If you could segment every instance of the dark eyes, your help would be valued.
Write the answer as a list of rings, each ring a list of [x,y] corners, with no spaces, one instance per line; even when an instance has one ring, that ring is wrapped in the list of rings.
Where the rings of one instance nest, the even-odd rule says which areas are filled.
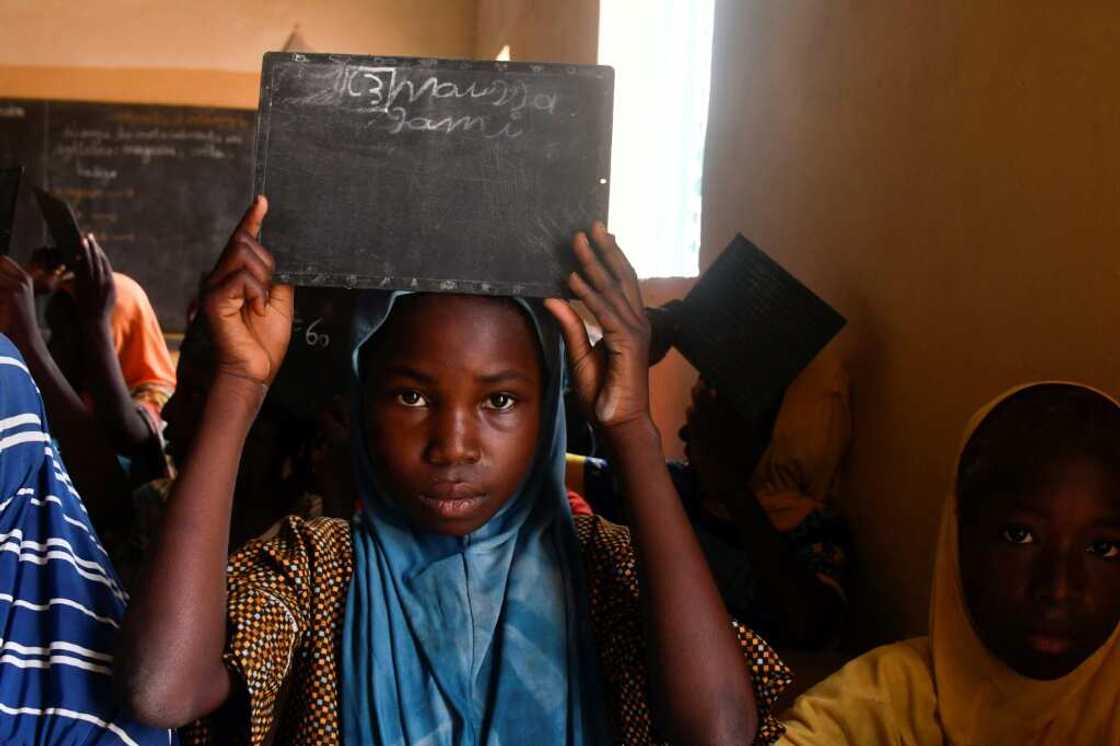
[[[1002,531],[1001,535],[1004,540],[1011,544],[1019,545],[1023,545],[1035,543],[1035,538],[1031,530],[1021,526],[1009,526]]]
[[[1088,552],[1106,560],[1120,560],[1120,541],[1113,541],[1106,540],[1094,542],[1087,547]]]
[[[427,402],[423,395],[414,390],[406,390],[398,393],[396,396],[397,401],[404,406],[414,408],[426,406]]]
[[[512,408],[516,403],[516,399],[511,395],[503,393],[496,393],[487,397],[484,404],[484,408],[500,411],[507,411]]]
[[[1105,560],[1120,561],[1120,541],[1112,540],[1100,540],[1091,543],[1085,548],[1086,552]],[[1027,545],[1037,543],[1037,538],[1031,530],[1022,526],[1008,526],[1002,530],[1001,535],[1004,541],[1016,545]]]
[[[518,401],[515,397],[506,393],[494,393],[485,398],[482,404],[483,408],[498,411],[507,411],[513,408]],[[396,393],[395,397],[397,402],[403,406],[411,408],[420,408],[428,406],[430,402],[424,395],[415,390],[404,390]]]

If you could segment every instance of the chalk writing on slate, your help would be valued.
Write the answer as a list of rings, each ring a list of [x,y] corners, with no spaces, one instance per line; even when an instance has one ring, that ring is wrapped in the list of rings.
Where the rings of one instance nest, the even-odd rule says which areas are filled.
[[[677,326],[674,344],[708,381],[748,419],[755,419],[780,402],[786,388],[846,323],[846,319],[741,234],[737,235],[673,312]]]
[[[11,254],[21,261],[50,238],[29,185],[42,186],[70,203],[84,232],[94,232],[116,269],[133,277],[146,289],[165,331],[184,331],[187,306],[196,289],[198,275],[213,264],[252,195],[253,112],[246,110],[39,100],[1,100],[0,105],[0,169],[21,162],[26,168],[19,196]]]
[[[256,189],[269,197],[270,207],[261,239],[276,257],[278,278],[298,284],[548,296],[567,292],[562,280],[573,267],[569,245],[573,233],[607,217],[614,72],[608,67],[270,53],[264,57],[257,135]]]

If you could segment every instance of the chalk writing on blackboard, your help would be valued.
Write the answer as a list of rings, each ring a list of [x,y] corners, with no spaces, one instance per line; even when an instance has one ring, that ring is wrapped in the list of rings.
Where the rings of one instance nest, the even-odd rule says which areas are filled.
[[[307,320],[297,315],[293,321],[293,334],[297,339],[301,337],[308,347],[316,347],[325,348],[329,347],[331,340],[330,335],[321,329],[317,330],[324,321],[321,317],[313,319],[310,323],[306,323]]]
[[[165,331],[184,330],[187,307],[197,290],[197,275],[210,267],[252,192],[253,111],[46,100],[0,100],[0,169],[21,162],[27,167],[25,183],[43,186],[71,204],[83,229],[95,234],[117,270],[133,277],[147,290]],[[23,189],[12,235],[12,254],[21,260],[50,239],[29,191]]]

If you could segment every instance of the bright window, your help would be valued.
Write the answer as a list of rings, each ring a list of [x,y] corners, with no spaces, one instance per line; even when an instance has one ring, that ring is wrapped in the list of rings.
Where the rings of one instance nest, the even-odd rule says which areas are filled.
[[[600,0],[599,63],[615,67],[615,98],[611,171],[610,226],[641,277],[696,276],[699,262],[702,172],[709,99],[714,0]]]

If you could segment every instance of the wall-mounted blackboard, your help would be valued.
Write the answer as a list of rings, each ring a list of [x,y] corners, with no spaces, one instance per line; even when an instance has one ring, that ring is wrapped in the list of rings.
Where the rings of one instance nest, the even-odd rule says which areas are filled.
[[[573,267],[570,244],[573,232],[607,218],[614,72],[610,67],[272,53],[264,59],[257,138],[256,189],[269,197],[270,210],[263,227],[263,241],[276,256],[278,275],[295,284],[536,295],[566,294],[563,279]]]
[[[183,331],[188,301],[197,289],[199,276],[211,266],[252,195],[252,157],[255,112],[247,110],[30,100],[0,100],[0,168],[21,162],[25,167],[12,240],[12,255],[21,261],[49,238],[29,186],[41,185],[71,203],[84,230],[95,233],[116,269],[135,278],[147,290],[165,331]]]

